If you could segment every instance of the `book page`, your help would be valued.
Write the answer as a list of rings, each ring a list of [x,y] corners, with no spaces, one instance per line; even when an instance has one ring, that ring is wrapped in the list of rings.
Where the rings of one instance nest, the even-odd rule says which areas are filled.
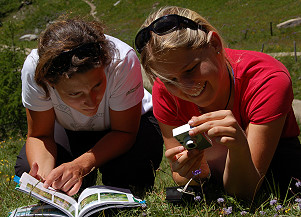
[[[76,217],[77,209],[77,202],[71,197],[65,194],[50,188],[47,189],[43,187],[43,183],[26,173],[23,173],[21,177],[19,185],[20,186],[15,189],[22,191],[43,201],[61,210],[69,216],[72,217]]]
[[[43,216],[60,217],[67,217],[67,215],[61,211],[54,207],[50,205],[45,204],[43,205],[33,204],[35,205],[23,206],[25,207],[20,207],[13,211],[9,217],[13,217],[32,216]]]
[[[88,217],[96,213],[98,213],[103,210],[108,209],[121,209],[125,207],[124,205],[113,205],[103,204],[103,206],[98,207],[100,206],[98,206],[94,208],[88,210],[88,212],[85,212],[83,217]],[[98,215],[96,216],[100,216],[102,215]]]
[[[85,213],[89,212],[89,210],[99,210],[106,209],[112,207],[118,206],[119,208],[124,207],[129,207],[140,206],[139,202],[141,202],[141,200],[136,198],[131,194],[129,190],[125,189],[116,188],[107,186],[94,186],[86,189],[82,192],[78,200],[78,209],[79,217],[85,215]]]

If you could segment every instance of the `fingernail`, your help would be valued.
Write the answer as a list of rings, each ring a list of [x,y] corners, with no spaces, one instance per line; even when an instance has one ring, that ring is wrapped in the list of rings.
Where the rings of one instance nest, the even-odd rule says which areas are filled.
[[[195,122],[193,120],[189,120],[188,123],[190,125],[191,125]]]
[[[48,184],[44,183],[43,186],[44,188],[48,188],[50,186]]]
[[[179,146],[178,150],[180,151],[184,151],[186,149],[182,146]]]

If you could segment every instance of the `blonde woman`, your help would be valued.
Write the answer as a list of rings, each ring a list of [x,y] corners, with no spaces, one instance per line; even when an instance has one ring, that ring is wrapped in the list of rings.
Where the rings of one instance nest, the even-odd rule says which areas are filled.
[[[188,9],[176,7],[166,7],[160,9],[148,17],[135,38],[135,45],[137,50],[141,55],[141,62],[149,78],[154,84],[152,92],[154,109],[154,114],[158,121],[161,129],[166,148],[165,155],[169,161],[175,182],[183,186],[193,176],[192,172],[201,169],[200,179],[205,178],[211,175],[211,179],[222,182],[225,190],[229,193],[242,198],[249,198],[254,195],[261,185],[265,177],[273,177],[276,182],[280,184],[282,190],[287,191],[289,182],[292,177],[301,178],[301,173],[299,160],[301,156],[301,148],[298,136],[300,132],[292,108],[293,93],[291,79],[288,71],[280,62],[265,54],[253,51],[226,49],[222,37],[212,25],[197,13]],[[172,130],[177,127],[188,123],[191,127],[190,135],[206,134],[213,146],[205,150],[187,150],[173,137]]]

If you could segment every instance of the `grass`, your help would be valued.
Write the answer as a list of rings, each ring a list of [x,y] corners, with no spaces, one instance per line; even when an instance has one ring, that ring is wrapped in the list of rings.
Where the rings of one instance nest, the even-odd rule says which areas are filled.
[[[133,46],[133,39],[140,26],[151,11],[167,5],[175,5],[192,9],[200,13],[206,18],[218,29],[230,48],[254,50],[261,51],[263,46],[266,53],[279,52],[294,52],[294,40],[297,46],[297,51],[300,51],[301,39],[301,26],[282,30],[275,28],[277,24],[286,20],[300,16],[300,0],[282,0],[278,1],[270,0],[248,0],[244,1],[238,0],[217,0],[213,1],[197,0],[122,0],[115,6],[116,0],[109,0],[105,1],[93,1],[96,7],[97,12],[96,16],[107,25],[107,33],[120,39]],[[262,192],[251,202],[242,201],[227,195],[221,190],[215,186],[208,186],[202,201],[194,201],[181,204],[170,204],[165,199],[165,187],[176,186],[171,177],[170,169],[164,157],[160,169],[156,171],[157,175],[154,190],[146,196],[147,208],[123,212],[120,216],[135,216],[139,215],[156,216],[224,216],[230,211],[229,207],[232,207],[232,216],[241,216],[240,211],[248,211],[247,216],[260,216],[264,211],[266,216],[272,216],[276,214],[284,216],[300,216],[301,212],[299,206],[294,197],[281,200],[277,197],[277,192],[273,190]],[[19,37],[27,33],[41,32],[49,21],[53,21],[61,15],[89,17],[90,8],[84,1],[74,0],[32,0],[32,4],[25,6],[18,10],[21,0],[0,0],[0,5],[6,5],[0,7],[0,20],[3,25],[0,29],[0,44],[11,45],[13,41],[16,46],[23,48],[36,48],[36,42],[18,41]],[[15,184],[12,180],[14,173],[14,166],[17,154],[24,143],[24,138],[14,138],[0,139],[0,216],[7,216],[8,212],[20,206],[36,203],[37,201],[15,190]],[[279,59],[290,71],[292,78],[295,98],[301,99],[301,56],[296,63],[293,57],[283,57]],[[7,38],[7,33],[12,23],[16,31]],[[279,199],[275,205],[270,205],[270,201],[275,198]],[[221,203],[216,202],[218,198],[224,198],[225,202]],[[282,206],[279,211],[275,210],[278,204]],[[272,35],[270,27],[272,25]]]
[[[289,19],[295,18],[300,16],[300,7],[301,5],[299,0],[282,0],[278,1],[270,0],[248,0],[244,1],[236,0],[217,0],[213,1],[199,0],[138,0],[121,0],[116,6],[117,0],[108,0],[106,1],[92,1],[96,7],[96,17],[105,23],[107,33],[120,39],[131,45],[138,30],[145,19],[151,12],[163,6],[172,5],[189,8],[199,13],[209,20],[209,22],[217,28],[230,48],[262,51],[266,53],[283,52],[293,52],[295,43],[298,51],[301,51],[301,26],[284,29],[278,29],[276,25]],[[61,16],[66,16],[70,17],[77,16],[85,17],[87,19],[93,19],[90,15],[90,7],[84,1],[76,0],[31,0],[32,4],[24,6],[18,10],[21,0],[0,0],[0,4],[5,6],[0,8],[0,21],[3,25],[0,29],[0,44],[12,45],[12,40],[16,46],[23,48],[37,48],[37,41],[18,41],[19,37],[25,34],[40,33],[46,26],[50,22]],[[296,71],[300,66],[300,60],[296,65],[292,64],[294,57],[280,59],[291,70],[290,66],[295,68],[296,78],[300,80],[300,70]],[[295,90],[296,99],[301,99],[301,94],[299,90]],[[7,34],[13,23],[15,31],[13,34]]]
[[[243,211],[247,212],[246,216],[261,216],[264,211],[265,216],[273,216],[276,214],[286,216],[301,216],[301,211],[298,202],[295,202],[296,197],[285,198],[280,200],[277,196],[277,192],[271,191],[265,191],[256,196],[253,201],[242,201],[227,195],[221,190],[220,186],[214,184],[210,184],[204,188],[204,194],[201,194],[201,200],[186,200],[180,204],[176,204],[170,203],[165,200],[166,194],[166,187],[176,186],[171,177],[171,173],[169,167],[165,158],[163,158],[160,168],[155,172],[157,174],[153,191],[148,193],[145,197],[147,208],[141,208],[119,212],[119,216],[224,216],[228,215],[233,216],[242,216],[241,213]],[[0,201],[1,203],[0,216],[8,216],[8,213],[14,209],[21,206],[33,204],[39,201],[23,193],[19,192],[14,189],[17,184],[13,181],[14,173],[14,166],[17,154],[24,143],[24,138],[9,138],[0,143]],[[274,205],[270,204],[273,199],[277,199]],[[218,201],[219,198],[223,198],[224,202],[220,203]],[[101,184],[101,179],[98,179],[98,184]],[[231,214],[228,212],[232,209]],[[103,216],[101,213],[99,216]]]
[[[276,52],[293,51],[293,41],[296,41],[298,47],[300,47],[301,41],[301,26],[280,30],[275,26],[279,23],[300,16],[300,1],[296,0],[279,0],[281,1],[267,0],[263,1],[257,0],[248,1],[230,0],[226,1],[222,0],[209,1],[203,0],[163,0],[159,1],[153,0],[122,0],[115,7],[114,4],[118,0],[109,0],[105,1],[94,1],[96,8],[96,16],[107,25],[107,33],[119,38],[132,46],[133,40],[136,33],[147,16],[154,10],[167,5],[175,5],[192,9],[199,13],[209,20],[220,32],[230,47],[234,48],[256,50],[260,51],[263,43],[265,52]],[[32,0],[33,4],[22,7],[20,10],[11,13],[0,19],[3,24],[2,29],[6,27],[8,22],[15,22],[18,26],[17,38],[25,34],[43,30],[48,22],[54,20],[59,16],[64,14],[70,16],[83,16],[89,18],[90,7],[84,1],[72,0],[60,1],[62,0]],[[31,47],[35,47],[37,43],[19,42],[17,43]],[[10,0],[11,4],[20,0]],[[272,24],[272,36],[270,29],[270,24]],[[0,11],[5,10],[5,6]]]

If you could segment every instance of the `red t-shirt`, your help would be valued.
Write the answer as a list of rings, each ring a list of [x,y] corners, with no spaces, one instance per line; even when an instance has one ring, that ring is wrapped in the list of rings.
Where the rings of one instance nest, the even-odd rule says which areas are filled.
[[[270,122],[287,113],[287,116],[281,138],[298,136],[300,132],[292,107],[293,95],[292,84],[289,72],[282,63],[268,55],[263,53],[253,51],[225,49],[232,66],[235,80],[235,94],[234,105],[232,111],[236,119],[242,128],[245,130],[249,123],[256,124],[262,124]],[[152,92],[154,114],[158,121],[171,126],[179,126],[187,123],[191,117],[200,115],[199,111],[196,105],[190,102],[181,99],[169,93],[161,81],[157,79],[154,84]]]

